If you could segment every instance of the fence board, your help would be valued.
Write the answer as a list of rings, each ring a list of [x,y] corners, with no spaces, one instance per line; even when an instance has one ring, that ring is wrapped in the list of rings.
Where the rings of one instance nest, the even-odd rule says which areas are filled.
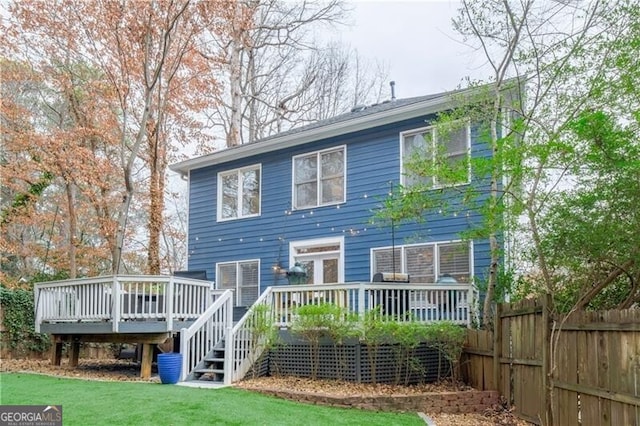
[[[577,363],[578,363],[576,347],[577,347],[577,333],[562,333],[558,336],[557,345],[558,350],[554,352],[556,357],[555,368],[555,375],[559,381],[571,383],[577,383]],[[556,423],[560,425],[574,426],[579,424],[578,419],[578,398],[577,393],[566,389],[556,388],[554,402],[554,412]],[[575,348],[572,350],[565,350],[568,348]]]
[[[599,331],[594,331],[594,337],[597,341],[597,345],[598,362],[597,369],[598,373],[597,386],[603,389],[611,389],[609,365],[609,342],[613,335],[612,333],[606,333]],[[599,421],[602,426],[617,426],[615,425],[611,425],[611,401],[607,399],[600,399]]]
[[[494,385],[511,405],[515,405],[515,415],[539,424],[545,416],[544,362],[545,354],[551,354],[553,392],[551,401],[555,425],[588,426],[640,425],[640,309],[597,312],[575,312],[563,321],[561,316],[555,319],[556,329],[550,329],[553,353],[545,340],[544,304],[540,301],[524,301],[519,303],[499,305],[495,322],[498,335],[493,336],[488,332],[477,333],[468,343],[468,350],[481,353],[470,359],[467,377],[473,377],[472,381],[485,387]],[[495,374],[497,364],[500,374]]]

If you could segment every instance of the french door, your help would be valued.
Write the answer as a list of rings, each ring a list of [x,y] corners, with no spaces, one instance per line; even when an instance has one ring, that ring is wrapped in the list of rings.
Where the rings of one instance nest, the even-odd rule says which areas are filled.
[[[344,267],[343,238],[332,238],[330,239],[323,239],[294,242],[290,243],[292,264],[298,263],[305,268],[307,275],[307,284],[324,284],[344,282]]]

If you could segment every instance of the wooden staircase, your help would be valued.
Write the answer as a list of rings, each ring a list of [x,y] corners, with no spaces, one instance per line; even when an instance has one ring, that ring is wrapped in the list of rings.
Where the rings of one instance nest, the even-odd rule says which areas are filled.
[[[191,377],[188,377],[187,380],[196,381],[202,381],[213,382],[223,384],[224,382],[224,373],[225,353],[224,340],[219,345],[212,350],[208,356],[204,358],[202,362],[193,371]]]
[[[210,382],[224,384],[225,364],[225,340],[223,339],[211,351],[196,367],[187,378],[187,381],[193,381]],[[247,313],[248,307],[237,306],[233,308],[233,320],[234,326]]]

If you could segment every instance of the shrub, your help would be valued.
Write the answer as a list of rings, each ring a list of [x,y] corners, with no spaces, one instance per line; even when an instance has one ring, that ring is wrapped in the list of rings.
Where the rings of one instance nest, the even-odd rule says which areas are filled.
[[[50,345],[50,339],[46,334],[36,333],[34,328],[35,320],[34,311],[33,292],[29,290],[19,289],[8,289],[0,286],[0,301],[3,311],[3,322],[5,338],[8,342],[9,347],[14,353],[23,355],[29,352],[43,352],[49,349]]]

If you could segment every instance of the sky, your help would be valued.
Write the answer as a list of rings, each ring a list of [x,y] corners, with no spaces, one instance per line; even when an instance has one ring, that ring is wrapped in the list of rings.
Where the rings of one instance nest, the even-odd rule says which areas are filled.
[[[466,76],[480,77],[481,62],[471,48],[462,43],[462,37],[453,30],[451,20],[456,16],[459,3],[452,0],[388,1],[357,1],[353,0],[348,2],[353,9],[352,18],[353,26],[339,29],[341,40],[357,50],[360,55],[367,59],[383,61],[390,68],[389,79],[396,81],[396,97],[401,98],[425,95],[454,89],[460,85]]]

